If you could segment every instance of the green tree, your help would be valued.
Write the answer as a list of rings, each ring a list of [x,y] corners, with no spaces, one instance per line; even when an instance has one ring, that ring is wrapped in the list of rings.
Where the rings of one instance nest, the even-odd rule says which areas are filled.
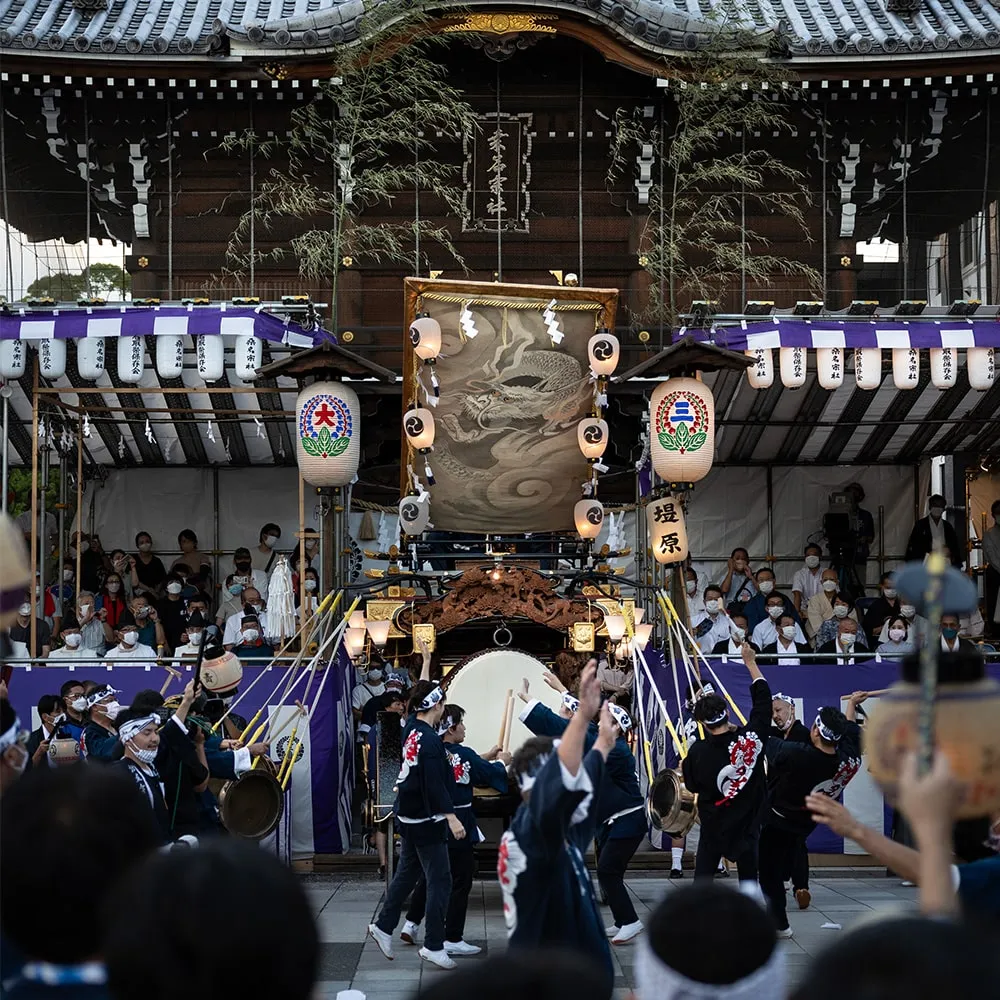
[[[94,296],[109,297],[115,293],[124,297],[131,291],[132,277],[118,265],[107,263],[96,263],[85,269],[81,276],[86,283],[86,276],[89,272],[91,292]]]
[[[722,300],[726,294],[771,287],[777,276],[798,276],[806,287],[818,291],[822,276],[812,266],[774,251],[768,238],[746,220],[756,217],[781,217],[799,228],[804,243],[811,240],[804,213],[811,200],[806,174],[786,159],[798,88],[783,87],[788,75],[779,63],[765,57],[775,40],[734,27],[738,20],[722,6],[706,22],[709,40],[702,49],[683,59],[673,58],[663,74],[671,76],[667,106],[660,118],[646,118],[643,108],[619,109],[616,115],[608,179],[612,185],[633,170],[637,151],[649,145],[664,168],[653,167],[648,214],[640,241],[640,263],[653,279],[642,321],[676,325],[682,310],[694,299]]]
[[[436,134],[451,142],[478,128],[472,109],[458,89],[450,84],[448,67],[437,58],[449,40],[432,31],[431,16],[402,0],[388,0],[365,11],[365,37],[356,44],[342,47],[315,99],[291,112],[289,136],[264,140],[251,131],[227,138],[222,147],[228,151],[270,158],[274,163],[230,241],[229,259],[233,274],[245,275],[251,262],[250,233],[253,219],[256,245],[291,227],[296,236],[264,253],[256,249],[254,260],[296,258],[301,276],[331,281],[335,312],[339,270],[356,262],[390,262],[421,267],[431,244],[443,249],[460,265],[464,264],[448,228],[420,219],[366,221],[374,210],[387,208],[396,197],[421,192],[437,202],[438,215],[461,216],[460,167],[437,156]]]
[[[50,297],[59,302],[76,302],[79,297],[88,294],[88,271],[90,276],[89,287],[89,294],[98,297],[108,298],[117,294],[123,297],[131,290],[131,275],[127,274],[120,266],[106,263],[96,263],[76,274],[58,272],[39,278],[27,287],[25,297]]]

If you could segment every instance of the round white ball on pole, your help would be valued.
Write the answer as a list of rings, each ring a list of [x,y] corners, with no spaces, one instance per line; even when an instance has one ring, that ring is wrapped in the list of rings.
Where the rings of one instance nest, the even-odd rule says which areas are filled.
[[[296,455],[299,468],[305,481],[315,486],[343,486],[352,482],[357,472],[360,455],[360,404],[356,393],[349,387],[337,381],[320,381],[302,389],[297,397],[296,408]]]

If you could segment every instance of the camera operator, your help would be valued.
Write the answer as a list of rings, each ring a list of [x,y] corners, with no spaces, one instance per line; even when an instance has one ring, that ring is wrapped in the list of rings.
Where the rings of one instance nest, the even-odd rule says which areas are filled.
[[[864,596],[867,583],[867,563],[875,534],[874,520],[870,512],[859,506],[866,496],[860,483],[852,483],[841,493],[831,493],[829,509],[823,520],[823,529],[827,539],[832,566],[839,571],[841,589],[854,590],[856,597]]]

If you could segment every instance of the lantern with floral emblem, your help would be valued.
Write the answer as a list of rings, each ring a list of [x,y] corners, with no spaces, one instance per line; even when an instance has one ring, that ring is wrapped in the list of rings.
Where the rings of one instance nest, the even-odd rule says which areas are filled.
[[[715,426],[714,399],[709,389],[697,379],[686,377],[675,377],[661,383],[652,394],[650,403],[651,455],[653,467],[658,475],[669,482],[697,482],[706,476],[711,468],[713,459]]]
[[[357,472],[360,454],[360,407],[357,394],[343,383],[331,381],[321,381],[306,387],[299,393],[296,408],[297,444],[296,448],[298,465],[304,480],[314,486],[343,486],[351,483]]]

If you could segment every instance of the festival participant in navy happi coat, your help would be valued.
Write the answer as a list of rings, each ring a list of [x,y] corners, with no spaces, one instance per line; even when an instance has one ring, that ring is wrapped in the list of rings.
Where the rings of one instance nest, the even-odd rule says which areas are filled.
[[[501,841],[497,864],[511,949],[563,948],[581,952],[600,960],[606,977],[607,996],[613,987],[613,972],[608,944],[583,855],[596,829],[595,794],[601,783],[606,759],[614,744],[618,729],[607,705],[602,711],[599,735],[592,751],[584,752],[588,723],[600,706],[600,686],[596,674],[596,664],[592,659],[585,669],[580,682],[580,708],[568,725],[557,747],[550,737],[532,737],[515,753],[512,768],[521,789],[522,803]]]

